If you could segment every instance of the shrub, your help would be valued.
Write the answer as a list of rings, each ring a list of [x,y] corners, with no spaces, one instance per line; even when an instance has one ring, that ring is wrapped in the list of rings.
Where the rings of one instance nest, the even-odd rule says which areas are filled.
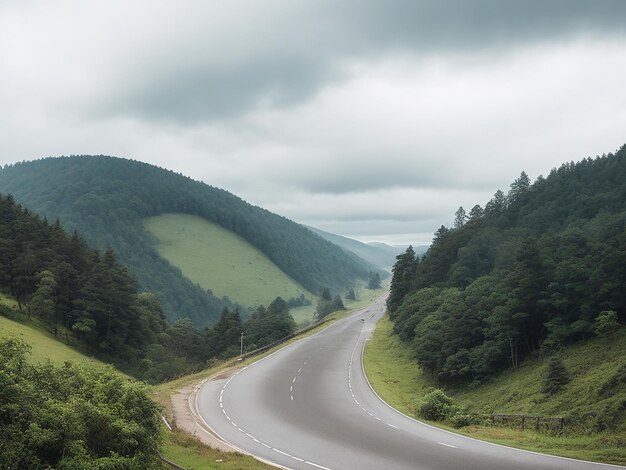
[[[452,399],[439,389],[434,389],[423,397],[417,404],[417,411],[418,415],[426,419],[434,421],[442,421],[454,412],[457,411],[457,407],[453,403]]]
[[[620,324],[619,324],[617,312],[610,310],[600,312],[594,323],[594,331],[596,335],[601,336],[609,335],[616,331],[619,328]]]
[[[465,411],[457,411],[452,415],[451,420],[452,425],[456,428],[464,427],[476,423],[477,419],[475,415]]]

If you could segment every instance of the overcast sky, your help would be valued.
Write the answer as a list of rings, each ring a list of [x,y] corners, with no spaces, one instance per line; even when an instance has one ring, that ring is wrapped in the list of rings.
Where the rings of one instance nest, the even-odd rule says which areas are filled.
[[[361,240],[426,244],[440,225],[450,225],[458,206],[484,205],[498,188],[505,191],[523,169],[534,179],[564,162],[617,150],[626,140],[626,0],[420,0],[142,1],[0,1],[0,163],[71,154],[108,154],[157,164],[221,188],[296,221]]]

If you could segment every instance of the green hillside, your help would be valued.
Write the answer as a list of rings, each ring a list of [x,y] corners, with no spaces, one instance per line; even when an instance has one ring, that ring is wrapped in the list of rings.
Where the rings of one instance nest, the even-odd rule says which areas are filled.
[[[561,359],[571,375],[571,381],[559,392],[546,397],[542,390],[549,358],[533,358],[521,364],[519,368],[505,372],[491,382],[465,387],[450,388],[445,391],[459,406],[479,415],[502,413],[566,417],[564,431],[556,435],[552,432],[521,431],[519,423],[510,427],[495,427],[488,425],[490,420],[460,428],[458,432],[482,439],[532,450],[576,458],[596,460],[624,465],[626,460],[626,329],[622,327],[607,337],[596,338],[567,347],[551,356]],[[410,347],[393,334],[393,323],[385,316],[379,323],[372,339],[367,345],[365,353],[365,370],[372,385],[384,400],[408,415],[417,416],[416,406],[424,395],[439,384],[414,361]]]
[[[303,294],[313,302],[314,296],[279,269],[268,257],[239,236],[215,223],[210,222],[200,217],[186,214],[165,214],[144,219],[144,225],[147,231],[159,241],[155,246],[159,254],[173,265],[181,269],[182,273],[191,280],[206,289],[210,289],[217,297],[228,296],[231,300],[248,307],[267,305],[279,295],[286,300]]]
[[[421,259],[408,249],[395,265],[387,306],[396,334],[412,348],[415,359],[443,385],[456,386],[488,381],[507,369],[516,369],[525,359],[549,354],[564,347],[615,329],[626,322],[626,145],[616,153],[565,164],[532,183],[524,171],[511,185],[507,194],[499,190],[483,209],[477,204],[468,214],[462,207],[457,211],[454,228],[440,227],[428,252]]]
[[[301,225],[248,203],[228,192],[162,168],[135,161],[104,156],[76,156],[72,157],[51,158],[5,166],[0,171],[0,194],[13,194],[22,204],[52,221],[58,218],[67,231],[77,228],[90,245],[103,251],[111,247],[137,280],[142,290],[154,292],[163,306],[170,323],[185,315],[201,327],[216,323],[224,307],[234,307],[184,277],[181,272],[160,256],[154,245],[155,241],[144,229],[143,219],[168,213],[180,213],[198,216],[233,232],[260,251],[282,271],[309,291],[317,294],[325,286],[337,294],[366,280],[370,271],[377,268],[316,235]]]
[[[95,366],[102,367],[106,364],[94,358],[89,357],[55,339],[54,336],[42,329],[38,328],[34,325],[28,325],[0,316],[0,337],[17,336],[21,338],[32,347],[31,354],[33,361],[40,363],[49,360],[54,364],[58,366],[62,365],[65,361],[85,362]]]

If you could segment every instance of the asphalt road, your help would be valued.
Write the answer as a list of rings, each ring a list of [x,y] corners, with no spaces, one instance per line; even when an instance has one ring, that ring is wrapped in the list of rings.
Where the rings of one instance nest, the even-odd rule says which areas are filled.
[[[330,326],[322,332],[293,344],[242,370],[231,378],[207,382],[200,390],[196,399],[197,410],[208,425],[225,440],[241,450],[285,468],[309,470],[457,469],[496,470],[585,469],[622,468],[543,455],[491,444],[447,432],[416,421],[394,410],[379,399],[369,386],[362,370],[362,351],[365,343],[371,336],[376,321],[382,316],[384,303],[382,298],[368,307]]]

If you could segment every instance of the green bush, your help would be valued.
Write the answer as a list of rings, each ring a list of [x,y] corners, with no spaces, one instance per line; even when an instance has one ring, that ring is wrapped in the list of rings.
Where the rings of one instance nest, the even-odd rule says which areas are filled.
[[[477,422],[477,418],[474,414],[464,411],[458,411],[452,414],[450,421],[455,428],[459,428],[463,427],[468,426]]]
[[[163,468],[155,451],[160,442],[160,424],[159,409],[144,386],[122,377],[110,369],[99,369],[67,362],[60,368],[49,364],[33,365],[28,360],[30,348],[21,338],[0,338],[0,449],[0,468],[20,468],[109,469],[130,470],[139,469],[154,470]]]
[[[423,418],[434,421],[442,421],[458,410],[458,406],[454,405],[452,399],[439,389],[434,389],[417,402],[417,414]]]

